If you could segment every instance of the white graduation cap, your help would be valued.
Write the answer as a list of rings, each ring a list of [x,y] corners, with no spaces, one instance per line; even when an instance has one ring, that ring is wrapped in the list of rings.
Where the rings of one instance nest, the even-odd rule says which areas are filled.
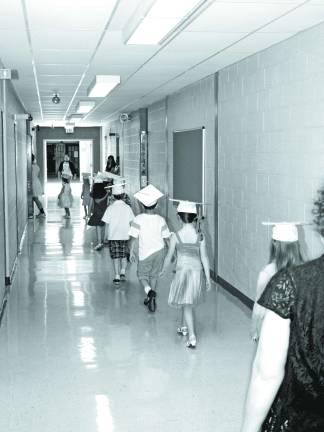
[[[118,179],[114,179],[114,184],[110,185],[105,187],[105,189],[112,189],[112,193],[116,195],[124,192],[124,190],[123,188],[123,192],[117,193],[115,193],[113,188],[119,186],[119,187],[123,187],[127,184],[125,178],[118,176]]]
[[[102,174],[105,179],[107,178],[115,180],[117,180],[123,178],[119,175],[105,171],[105,172],[102,173]]]
[[[307,223],[298,221],[299,222],[262,222],[262,225],[271,226],[272,226],[272,239],[275,240],[285,242],[294,242],[298,241],[298,231],[297,226],[300,225],[304,225]]]
[[[124,193],[124,185],[127,183],[118,183],[120,184],[115,184],[111,187],[112,189],[112,194],[115,195],[120,195]]]
[[[174,199],[170,199],[172,198],[168,199],[173,202],[178,202],[177,211],[178,212],[197,214],[197,205],[206,205],[206,203],[198,202],[194,202],[186,200]]]
[[[94,178],[94,183],[103,183],[104,179],[102,172],[98,171]]]
[[[134,194],[134,197],[147,207],[148,207],[152,206],[158,202],[156,201],[164,195],[164,194],[151,184]]]

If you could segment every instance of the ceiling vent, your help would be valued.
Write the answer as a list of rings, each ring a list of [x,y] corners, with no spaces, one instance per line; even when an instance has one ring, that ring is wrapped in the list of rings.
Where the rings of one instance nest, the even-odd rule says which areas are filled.
[[[131,120],[131,115],[127,113],[121,113],[119,117],[120,122],[123,123],[127,122]]]

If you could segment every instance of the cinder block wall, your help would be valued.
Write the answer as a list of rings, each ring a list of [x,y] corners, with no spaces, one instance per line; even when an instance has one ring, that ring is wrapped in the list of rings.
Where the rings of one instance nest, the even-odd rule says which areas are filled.
[[[25,120],[18,120],[15,124],[14,117],[15,114],[21,114],[25,113],[24,109],[15,92],[13,85],[8,80],[6,92],[6,112],[7,134],[5,142],[2,132],[0,135],[0,179],[1,186],[0,191],[0,245],[1,249],[0,266],[0,309],[2,305],[3,295],[5,292],[5,248],[7,248],[9,255],[9,272],[13,270],[19,247],[27,221],[27,158],[26,139],[27,129]],[[5,244],[4,217],[4,199],[6,194],[8,202],[8,225],[9,235],[8,244]],[[3,188],[3,164],[6,164],[8,173],[8,184],[6,192]],[[0,91],[0,110],[2,113],[0,120],[0,131],[2,131],[2,120],[4,119],[3,104],[2,85]],[[7,158],[3,162],[3,146],[6,146],[7,154]],[[2,64],[0,59],[0,68]]]
[[[204,126],[206,131],[206,158],[205,162],[206,192],[206,200],[208,204],[206,218],[203,224],[207,238],[208,252],[210,260],[211,268],[214,268],[213,262],[214,262],[215,225],[216,217],[214,210],[216,180],[215,153],[216,149],[215,136],[215,117],[214,80],[214,75],[211,75],[169,96],[167,113],[168,121],[168,152],[169,174],[168,178],[170,196],[172,196],[173,178],[173,131],[197,128]],[[176,217],[174,206],[170,203],[169,208],[169,217],[175,229],[179,228],[179,223]]]
[[[263,220],[280,221],[312,220],[311,210],[314,197],[318,188],[324,181],[324,25],[320,25],[224,69],[219,73],[219,169],[218,173],[219,189],[219,275],[250,297],[254,298],[257,273],[267,261],[270,236],[270,230],[260,225]],[[319,240],[312,227],[305,227],[300,234],[309,257],[314,257],[323,252]]]
[[[166,134],[166,100],[162,100],[148,107],[148,156],[149,178],[149,182],[155,186],[167,195],[168,191],[168,172]],[[166,198],[159,200],[159,211],[165,218],[167,214],[167,206],[168,202]]]

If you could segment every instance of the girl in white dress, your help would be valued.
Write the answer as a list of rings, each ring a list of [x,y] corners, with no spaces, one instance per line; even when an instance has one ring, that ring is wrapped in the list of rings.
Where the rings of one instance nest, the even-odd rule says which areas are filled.
[[[171,284],[168,302],[170,306],[181,309],[181,324],[177,330],[178,334],[188,336],[188,340],[186,344],[187,348],[195,348],[197,342],[196,337],[194,311],[195,306],[203,301],[206,289],[209,290],[211,285],[210,277],[209,262],[206,247],[206,242],[204,236],[196,231],[195,222],[197,218],[196,204],[188,201],[180,201],[177,210],[179,216],[183,224],[182,228],[171,236],[169,250],[164,262],[161,274],[162,275],[170,263],[175,250],[177,251],[176,274]]]
[[[62,175],[62,188],[60,193],[58,196],[58,206],[65,209],[65,216],[63,216],[67,219],[70,219],[70,207],[71,209],[73,203],[73,199],[70,182],[70,179]]]

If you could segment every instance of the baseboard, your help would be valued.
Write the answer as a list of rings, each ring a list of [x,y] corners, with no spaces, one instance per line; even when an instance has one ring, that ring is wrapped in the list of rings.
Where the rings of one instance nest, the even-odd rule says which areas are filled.
[[[219,276],[217,275],[212,271],[211,272],[211,276],[213,280],[232,295],[237,298],[246,306],[250,309],[252,310],[253,308],[254,302],[248,297],[239,290],[233,286],[228,282]]]

